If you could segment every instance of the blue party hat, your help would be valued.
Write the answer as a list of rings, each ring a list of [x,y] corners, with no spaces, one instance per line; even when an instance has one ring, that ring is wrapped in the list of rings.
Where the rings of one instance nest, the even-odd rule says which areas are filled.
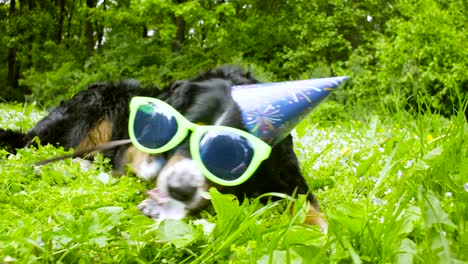
[[[279,142],[287,136],[303,118],[307,116],[316,106],[344,81],[349,78],[345,76],[337,77],[281,82],[234,86],[232,88],[232,96],[241,109],[243,122],[249,132],[258,137],[272,146]]]

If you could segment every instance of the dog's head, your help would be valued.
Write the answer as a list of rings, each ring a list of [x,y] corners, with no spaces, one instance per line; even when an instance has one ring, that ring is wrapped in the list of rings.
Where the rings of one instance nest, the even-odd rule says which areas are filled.
[[[231,96],[231,87],[237,85],[258,83],[248,74],[237,68],[225,67],[210,71],[190,80],[176,82],[170,87],[171,95],[166,101],[192,123],[203,125],[221,125],[245,130],[242,122],[240,109]],[[206,179],[191,156],[189,146],[189,134],[186,139],[174,149],[163,154],[166,163],[157,174],[157,188],[149,192],[150,199],[145,201],[140,207],[143,213],[154,218],[177,218],[184,214],[164,215],[164,205],[173,209],[174,205],[178,203],[180,208],[184,207],[183,211],[196,211],[204,207],[207,203],[205,195],[209,188],[215,184]],[[155,207],[161,208],[155,211]]]

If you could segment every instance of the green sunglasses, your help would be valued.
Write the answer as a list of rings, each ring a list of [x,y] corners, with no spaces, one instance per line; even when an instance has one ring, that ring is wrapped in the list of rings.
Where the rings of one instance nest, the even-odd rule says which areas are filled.
[[[215,183],[225,186],[233,186],[241,184],[251,177],[262,161],[269,157],[272,148],[266,143],[249,133],[232,127],[209,125],[198,125],[189,121],[181,114],[168,104],[155,98],[145,97],[133,97],[130,103],[129,134],[133,145],[143,152],[155,154],[165,152],[174,148],[184,140],[190,131],[192,131],[190,138],[190,154],[205,177]]]

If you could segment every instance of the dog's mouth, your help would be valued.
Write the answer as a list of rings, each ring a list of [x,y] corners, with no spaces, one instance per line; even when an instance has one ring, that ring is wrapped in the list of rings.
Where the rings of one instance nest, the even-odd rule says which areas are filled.
[[[195,212],[200,210],[209,204],[209,195],[207,192],[211,184],[203,175],[193,160],[185,157],[178,156],[172,157],[162,169],[157,177],[157,184],[156,188],[152,189],[147,192],[147,198],[138,207],[143,214],[155,220],[174,219],[182,219],[190,212]]]

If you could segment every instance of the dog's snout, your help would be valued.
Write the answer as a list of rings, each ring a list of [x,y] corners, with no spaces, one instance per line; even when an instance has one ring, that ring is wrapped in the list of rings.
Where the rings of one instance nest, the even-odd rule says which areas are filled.
[[[197,189],[196,187],[190,186],[168,186],[168,191],[171,197],[172,197],[177,200],[184,202],[186,201],[190,201],[196,193]]]
[[[206,184],[204,176],[196,164],[196,162],[189,158],[181,156],[174,156],[166,165],[159,176],[157,185],[160,190],[171,198],[185,203],[189,208],[191,204],[198,204],[200,197],[200,192],[205,191],[205,186]]]

